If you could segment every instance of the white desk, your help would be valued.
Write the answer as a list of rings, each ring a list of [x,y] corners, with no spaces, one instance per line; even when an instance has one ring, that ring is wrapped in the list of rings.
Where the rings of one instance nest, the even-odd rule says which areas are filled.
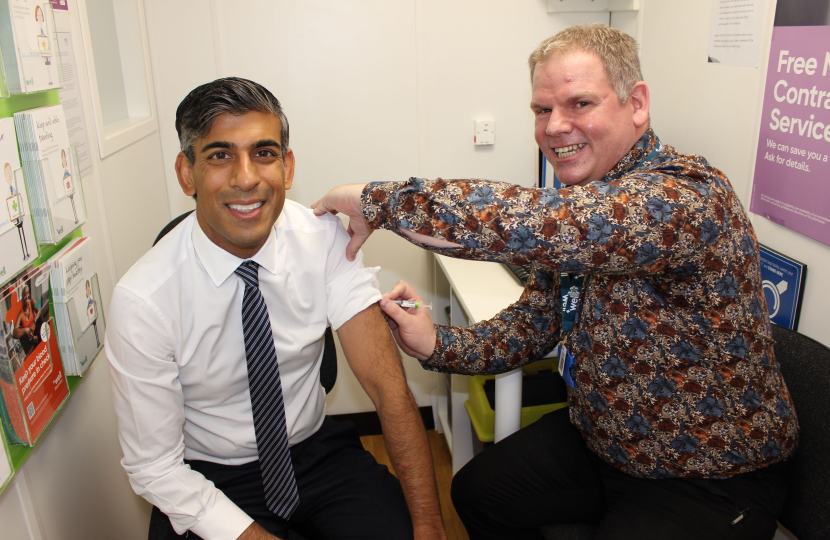
[[[515,277],[502,264],[485,262],[461,260],[435,255],[435,295],[433,319],[436,323],[466,326],[482,320],[490,319],[521,296],[523,288]],[[451,452],[454,474],[473,457],[476,440],[464,403],[468,397],[468,376],[436,374],[435,381],[436,386],[433,396],[433,410],[436,417],[436,427],[444,433]],[[496,376],[495,442],[518,430],[521,425],[521,399],[522,381],[521,368]],[[450,321],[444,314],[448,306],[450,311]]]

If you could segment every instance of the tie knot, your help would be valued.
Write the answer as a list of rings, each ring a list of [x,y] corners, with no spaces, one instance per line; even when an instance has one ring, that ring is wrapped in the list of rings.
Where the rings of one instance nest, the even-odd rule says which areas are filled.
[[[255,262],[249,260],[242,263],[234,272],[245,282],[246,287],[258,288],[258,271],[259,265]]]

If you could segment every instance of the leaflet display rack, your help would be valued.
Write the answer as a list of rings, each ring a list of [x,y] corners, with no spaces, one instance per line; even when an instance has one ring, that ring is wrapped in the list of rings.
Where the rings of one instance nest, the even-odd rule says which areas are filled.
[[[61,63],[61,57],[55,27],[53,11],[50,2],[31,2],[23,0],[0,0],[0,50],[2,58],[2,84],[0,84],[0,97],[18,94],[25,94],[58,89],[63,86],[63,73]]]
[[[8,97],[0,97],[0,117],[11,117],[17,112],[34,109],[41,107],[60,104],[58,91],[51,91],[14,94]],[[70,242],[82,236],[82,231],[80,225],[55,244],[39,244],[35,242],[29,248],[33,255],[27,262],[27,266],[37,267],[47,261]],[[12,476],[21,469],[33,449],[27,445],[10,445],[7,450],[11,463]],[[82,379],[78,376],[66,376],[65,379],[70,395],[76,390]],[[76,204],[78,195],[83,196],[83,187],[80,176],[76,176]],[[77,160],[74,152],[69,152],[73,170],[77,170]],[[14,483],[6,481],[6,487],[0,479],[0,493]],[[41,439],[49,434],[49,425],[40,434]],[[24,174],[18,173],[18,181],[28,181]],[[0,470],[2,470],[2,463],[5,453],[0,454]],[[64,400],[60,410],[69,400]],[[50,317],[54,317],[54,312],[50,312]],[[63,371],[58,359],[59,369]],[[100,319],[104,314],[99,314]],[[0,439],[5,439],[4,435]]]
[[[0,286],[5,285],[36,260],[39,254],[25,178],[24,171],[19,162],[13,118],[0,118],[0,166],[3,180],[0,185],[3,194],[0,198],[4,199],[3,207],[0,211]]]
[[[71,233],[80,227],[86,220],[86,209],[76,148],[72,145],[68,150],[66,166],[56,162],[56,166],[64,168],[68,172],[61,186],[61,191],[57,191],[57,186],[47,185],[53,175],[53,158],[46,158],[34,161],[23,161],[23,167],[26,172],[25,177],[38,244],[59,244]]]
[[[59,104],[20,111],[13,114],[22,165],[26,173],[27,187],[39,244],[56,244],[86,221],[86,209],[80,179],[77,152],[69,141],[64,108]]]
[[[45,263],[26,271],[0,291],[0,379],[0,392],[2,399],[0,406],[0,418],[7,441],[12,445],[34,445],[68,397],[69,391],[58,352],[58,346],[53,322],[50,312],[51,305],[50,294],[49,265]]]
[[[102,348],[106,325],[102,310],[102,304],[97,274],[94,270],[93,240],[83,237],[78,239],[74,239],[49,260],[51,285],[54,313],[54,319],[57,332],[60,354],[66,375],[82,376],[87,371]]]

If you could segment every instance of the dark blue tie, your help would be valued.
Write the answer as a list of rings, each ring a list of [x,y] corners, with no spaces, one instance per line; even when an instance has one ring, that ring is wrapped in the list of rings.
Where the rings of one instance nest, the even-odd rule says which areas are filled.
[[[266,503],[268,508],[278,516],[288,520],[297,507],[299,500],[289,449],[278,363],[267,307],[258,287],[258,264],[252,261],[244,261],[235,272],[246,284],[242,304],[242,317],[248,376],[257,445]]]

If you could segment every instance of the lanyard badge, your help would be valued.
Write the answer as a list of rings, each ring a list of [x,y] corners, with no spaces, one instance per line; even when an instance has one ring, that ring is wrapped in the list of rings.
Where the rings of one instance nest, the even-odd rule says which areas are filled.
[[[562,301],[562,334],[570,333],[573,329],[578,308],[581,290],[585,279],[585,275],[574,275],[562,274],[560,278]]]
[[[560,282],[562,302],[562,332],[563,338],[559,345],[560,356],[559,359],[559,372],[563,379],[570,388],[574,388],[574,381],[571,376],[570,369],[574,362],[574,358],[568,350],[565,344],[568,335],[573,331],[576,315],[578,311],[579,299],[585,279],[585,275],[563,274],[560,277]]]

